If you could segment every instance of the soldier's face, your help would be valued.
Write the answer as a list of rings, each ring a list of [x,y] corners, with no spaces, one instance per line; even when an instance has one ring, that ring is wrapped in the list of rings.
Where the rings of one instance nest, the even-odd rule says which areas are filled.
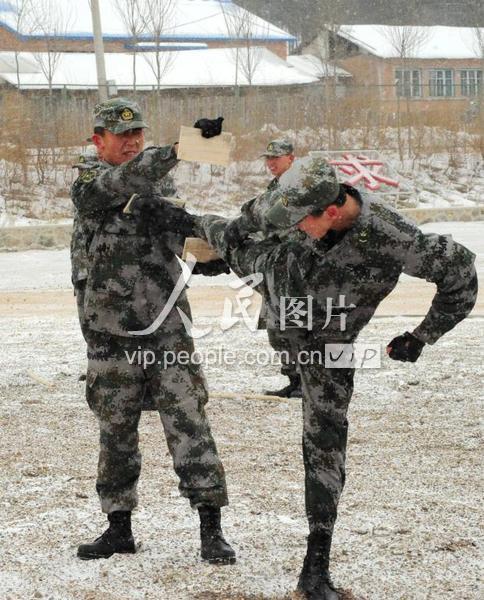
[[[92,139],[97,148],[100,158],[112,165],[119,165],[129,161],[136,157],[144,149],[144,131],[142,128],[132,129],[120,134],[114,134],[106,129],[103,135],[93,135]]]
[[[329,228],[329,224],[326,216],[325,218],[326,212],[316,216],[309,214],[296,225],[297,229],[304,232],[307,235],[313,239],[319,239],[323,237],[327,232]]]
[[[304,233],[313,239],[318,239],[321,237],[320,232],[320,227],[321,215],[316,216],[312,215],[308,215],[295,226],[301,231],[304,231]]]
[[[293,154],[276,157],[266,157],[266,165],[268,169],[274,177],[278,178],[290,168],[295,158]]]

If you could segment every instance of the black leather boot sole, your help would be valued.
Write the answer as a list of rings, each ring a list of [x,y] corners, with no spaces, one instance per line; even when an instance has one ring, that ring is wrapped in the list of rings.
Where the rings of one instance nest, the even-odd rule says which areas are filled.
[[[104,558],[109,558],[114,554],[136,554],[136,548],[134,539],[126,541],[126,544],[122,546],[113,546],[105,541],[101,537],[92,544],[83,544],[78,547],[77,555],[80,560],[92,560]]]
[[[226,557],[220,558],[222,557],[210,558],[204,558],[202,555],[202,561],[210,564],[219,565],[232,565],[236,563],[236,558],[235,556],[231,557]]]

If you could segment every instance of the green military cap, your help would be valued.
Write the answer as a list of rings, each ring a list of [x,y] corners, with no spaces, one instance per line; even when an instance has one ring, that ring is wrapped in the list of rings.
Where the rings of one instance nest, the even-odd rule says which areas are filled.
[[[97,104],[94,109],[94,127],[102,127],[108,130],[114,134],[120,134],[131,129],[144,128],[149,127],[144,121],[139,105],[135,102],[125,98],[117,97],[104,102]]]
[[[340,188],[335,171],[329,163],[322,158],[309,156],[296,160],[293,164],[279,179],[279,187],[273,193],[275,202],[270,210],[265,215],[266,219],[274,225],[280,228],[287,228],[296,224],[308,215],[316,210],[322,210],[334,202],[339,196]]]
[[[291,154],[293,154],[294,150],[294,146],[289,140],[285,139],[277,139],[270,142],[267,146],[265,153],[262,154],[261,157],[279,157]]]

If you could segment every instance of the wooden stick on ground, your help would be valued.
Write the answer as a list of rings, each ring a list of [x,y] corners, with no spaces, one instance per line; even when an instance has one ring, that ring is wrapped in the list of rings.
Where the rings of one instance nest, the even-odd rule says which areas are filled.
[[[285,398],[277,396],[242,392],[238,393],[228,392],[210,392],[209,396],[213,398],[228,399],[242,399],[240,398],[249,399],[269,401],[282,401],[293,400],[293,398]]]
[[[27,370],[27,375],[34,381],[50,389],[55,389],[56,386],[54,382],[50,381],[47,380],[31,370]]]

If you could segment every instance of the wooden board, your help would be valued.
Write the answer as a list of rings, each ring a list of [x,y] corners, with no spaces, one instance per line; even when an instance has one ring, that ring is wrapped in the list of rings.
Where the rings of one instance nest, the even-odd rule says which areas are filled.
[[[190,237],[185,239],[185,242],[182,255],[182,259],[185,261],[188,253],[192,254],[197,260],[197,262],[204,263],[219,259],[220,258],[206,241],[199,238]]]
[[[219,135],[208,139],[202,137],[200,128],[182,126],[180,130],[179,143],[177,155],[180,160],[226,166],[229,164],[233,136],[229,133],[223,132]]]

